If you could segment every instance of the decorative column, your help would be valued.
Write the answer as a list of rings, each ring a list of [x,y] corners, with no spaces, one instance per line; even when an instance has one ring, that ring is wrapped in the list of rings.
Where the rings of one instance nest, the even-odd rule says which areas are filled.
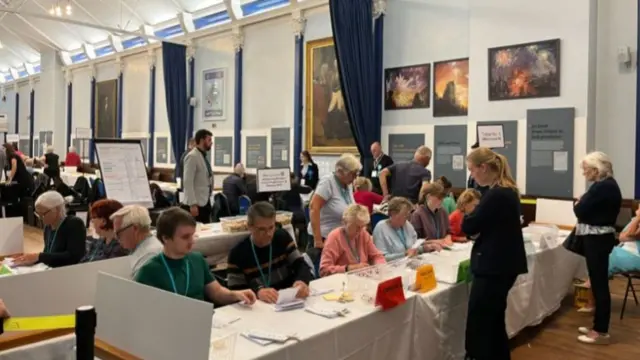
[[[29,113],[30,111],[29,118],[29,153],[31,157],[35,157],[37,153],[34,153],[33,145],[34,141],[35,116],[35,96],[34,81],[33,77],[30,77],[29,82],[30,94]],[[35,150],[38,151],[38,149]]]
[[[90,165],[94,164],[94,156],[93,137],[95,139],[96,125],[96,69],[94,65],[91,65],[90,70],[91,70],[90,101],[90,123],[91,135],[92,139],[88,141],[89,150],[88,148],[89,157],[89,161]],[[84,150],[82,154],[84,156]],[[83,140],[83,144],[85,143]]]
[[[241,161],[241,148],[242,140],[241,142],[242,119],[242,84],[243,80],[242,76],[243,70],[243,51],[244,37],[242,31],[239,27],[233,29],[232,35],[235,51],[235,85],[234,108],[234,149],[233,166]]]
[[[376,88],[378,93],[375,104],[376,104],[374,115],[374,119],[376,119],[378,124],[382,124],[382,114],[384,94],[384,76],[383,53],[384,31],[384,19],[386,10],[387,0],[373,0],[374,37],[374,60],[375,64],[373,77],[376,81]],[[376,139],[379,141],[382,139]]]
[[[154,50],[149,50],[147,54],[150,71],[149,108],[148,135],[147,160],[149,169],[153,168],[154,164],[155,146],[155,103],[156,81],[156,64],[157,58]]]
[[[304,49],[304,33],[306,25],[306,20],[300,11],[293,12],[292,24],[295,38],[294,69],[294,116],[293,127],[294,147],[292,156],[293,162],[294,173],[298,174],[300,170],[300,164],[298,157],[303,149],[303,113],[304,109],[303,102],[303,75],[304,71],[303,67]]]
[[[194,134],[194,122],[195,108],[194,104],[191,104],[191,100],[195,95],[195,57],[196,49],[193,44],[189,44],[187,48],[187,58],[189,81],[189,98],[187,130],[187,138],[191,138]],[[184,152],[186,149],[183,149]]]
[[[5,85],[0,85],[0,99],[2,99],[4,101],[6,94],[6,92]],[[7,136],[7,132],[4,132],[2,145],[3,144],[7,143],[6,136]],[[7,119],[7,128],[8,132],[10,128],[9,125],[9,119]]]
[[[17,79],[14,84],[15,98],[16,99],[15,104],[15,132],[16,134],[20,134],[19,124],[20,112],[20,104],[19,106],[20,100],[19,87],[17,81]]]
[[[71,133],[74,131],[73,128],[72,116],[73,112],[72,106],[73,102],[72,103],[73,95],[73,88],[72,83],[73,77],[72,73],[70,69],[65,69],[65,80],[67,85],[66,112],[66,126],[67,130],[66,139],[66,145],[67,149],[72,145],[71,138]],[[75,150],[80,151],[80,148]]]
[[[123,103],[124,99],[123,92],[123,82],[124,62],[119,56],[116,60],[116,65],[118,70],[118,74],[117,89],[118,93],[117,98],[118,98],[117,105],[117,112],[116,135],[117,138],[122,138],[123,126]]]

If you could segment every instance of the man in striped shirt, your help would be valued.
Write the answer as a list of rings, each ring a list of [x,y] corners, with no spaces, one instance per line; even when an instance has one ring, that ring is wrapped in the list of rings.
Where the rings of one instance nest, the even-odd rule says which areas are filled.
[[[257,202],[248,211],[248,224],[251,235],[235,246],[231,251],[228,258],[227,283],[230,290],[251,288],[261,300],[268,303],[277,303],[278,295],[278,290],[293,287],[298,288],[298,298],[306,298],[309,294],[308,284],[313,278],[312,271],[297,248],[295,242],[286,230],[276,229],[275,210],[271,204],[264,202]]]

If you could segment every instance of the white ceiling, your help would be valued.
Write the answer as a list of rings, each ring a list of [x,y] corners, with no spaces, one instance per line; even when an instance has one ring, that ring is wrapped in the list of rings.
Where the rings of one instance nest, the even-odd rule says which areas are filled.
[[[138,31],[141,25],[149,25],[157,28],[168,22],[176,22],[176,16],[184,11],[196,15],[224,9],[223,0],[59,0],[0,0],[0,8],[4,7],[23,11],[25,15],[0,12],[0,42],[3,46],[0,50],[0,72],[5,73],[10,67],[21,68],[25,62],[36,63],[40,61],[40,52],[53,49],[58,50],[71,51],[81,48],[83,43],[98,44],[108,39],[109,32],[92,28],[31,17],[25,14],[32,13],[48,15],[51,8],[58,2],[63,10],[70,1],[73,11],[71,16],[62,16],[75,20],[106,27],[123,29],[130,31]]]

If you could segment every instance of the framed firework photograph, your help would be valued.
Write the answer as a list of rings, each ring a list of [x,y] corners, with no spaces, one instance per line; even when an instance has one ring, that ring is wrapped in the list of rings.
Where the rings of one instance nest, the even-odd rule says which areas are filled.
[[[438,62],[434,63],[434,71],[433,92],[434,96],[433,117],[465,116],[468,114],[469,80],[469,58],[463,58]]]
[[[431,64],[421,64],[409,66],[385,69],[385,110],[417,109],[430,107],[430,90]]]

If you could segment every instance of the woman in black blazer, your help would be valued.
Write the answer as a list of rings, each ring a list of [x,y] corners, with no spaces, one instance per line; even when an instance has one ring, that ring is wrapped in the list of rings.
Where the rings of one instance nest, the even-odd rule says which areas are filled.
[[[305,150],[301,152],[300,157],[301,163],[302,161],[302,166],[298,177],[301,181],[301,185],[307,186],[315,190],[316,187],[319,180],[319,173],[318,166],[314,163],[312,158],[309,152]]]
[[[520,220],[521,211],[520,204],[520,196],[515,182],[511,174],[507,159],[487,148],[474,149],[467,157],[467,165],[473,179],[481,186],[486,186],[487,189],[474,211],[464,217],[461,230],[475,240],[471,255],[471,270],[473,277],[469,299],[465,344],[468,360],[510,360],[510,352],[505,323],[505,315],[508,294],[519,274],[527,273],[527,262]]]

